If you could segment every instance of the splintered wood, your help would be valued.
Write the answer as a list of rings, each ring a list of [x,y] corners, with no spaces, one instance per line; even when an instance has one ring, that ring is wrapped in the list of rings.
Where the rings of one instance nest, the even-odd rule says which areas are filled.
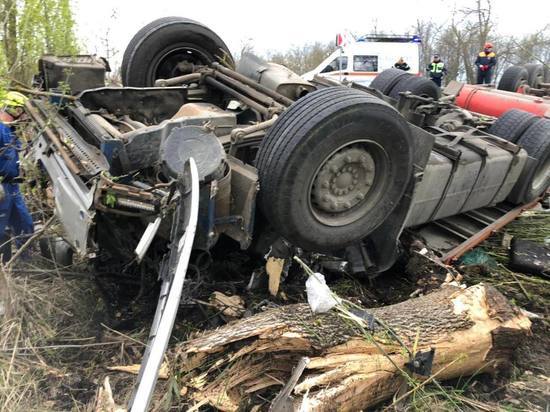
[[[291,305],[269,310],[251,317],[232,322],[221,328],[206,333],[177,347],[171,369],[185,377],[182,383],[188,397],[199,405],[210,405],[224,411],[233,411],[251,408],[257,395],[272,398],[289,380],[296,365],[306,356],[310,359],[291,393],[293,409],[317,411],[364,409],[391,397],[405,380],[406,363],[410,360],[404,345],[410,350],[416,345],[418,352],[436,348],[431,373],[441,380],[494,370],[508,361],[513,350],[530,329],[529,319],[511,307],[504,297],[491,286],[477,285],[464,290],[450,286],[434,293],[390,306],[368,310],[380,323],[374,332],[365,333],[365,329],[338,310],[315,315],[306,304]]]

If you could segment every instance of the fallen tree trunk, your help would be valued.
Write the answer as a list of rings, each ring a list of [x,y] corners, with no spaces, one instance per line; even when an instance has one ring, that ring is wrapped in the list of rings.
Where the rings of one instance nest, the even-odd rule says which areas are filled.
[[[208,404],[224,411],[235,411],[240,407],[247,410],[251,408],[256,395],[272,396],[289,380],[293,368],[305,356],[310,358],[292,392],[294,409],[317,411],[364,409],[390,397],[406,382],[415,384],[429,376],[417,376],[406,365],[411,359],[405,347],[411,351],[416,347],[418,352],[436,349],[430,374],[441,380],[491,371],[508,362],[512,351],[529,331],[530,323],[528,318],[511,307],[503,296],[491,286],[477,285],[464,290],[454,287],[447,287],[434,293],[398,304],[369,310],[378,322],[374,332],[366,331],[366,322],[342,308],[323,314],[314,315],[306,304],[291,305],[269,310],[251,317],[236,321],[182,344],[175,349],[175,362],[171,365],[182,378],[183,390],[198,406]]]

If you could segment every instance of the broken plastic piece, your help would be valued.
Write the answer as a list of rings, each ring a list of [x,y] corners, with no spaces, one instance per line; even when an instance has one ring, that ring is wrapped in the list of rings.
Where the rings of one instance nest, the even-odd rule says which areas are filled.
[[[323,313],[327,312],[339,303],[338,298],[334,296],[332,292],[326,283],[324,275],[320,273],[312,273],[306,282],[306,290],[308,303],[314,313]]]
[[[141,261],[149,248],[157,232],[161,222],[161,218],[157,217],[154,222],[149,223],[140,240],[135,250],[136,257],[138,262],[142,262]]]

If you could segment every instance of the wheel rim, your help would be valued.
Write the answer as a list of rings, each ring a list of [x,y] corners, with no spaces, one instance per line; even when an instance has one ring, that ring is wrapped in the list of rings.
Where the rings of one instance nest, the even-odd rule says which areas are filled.
[[[532,87],[535,88],[540,88],[540,84],[543,83],[544,83],[544,73],[542,70],[538,72],[535,77],[534,80]]]
[[[381,194],[381,190],[389,177],[389,158],[382,146],[370,140],[357,140],[341,146],[326,157],[316,170],[310,182],[308,194],[308,204],[310,212],[320,223],[330,226],[341,226],[352,223],[364,216],[366,212],[372,208]]]
[[[514,91],[516,91],[526,86],[529,86],[528,78],[521,77],[516,83],[516,86]]]
[[[152,60],[156,62],[149,69],[147,77],[150,84],[154,84],[155,80],[160,79],[167,79],[189,73],[185,66],[190,64],[197,65],[207,65],[212,59],[210,55],[204,51],[188,45],[182,45],[182,46],[165,50],[158,54],[156,59]]]

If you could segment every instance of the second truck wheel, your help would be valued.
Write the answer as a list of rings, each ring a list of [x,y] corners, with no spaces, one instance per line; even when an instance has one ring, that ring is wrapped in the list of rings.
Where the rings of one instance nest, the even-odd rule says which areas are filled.
[[[284,112],[262,141],[256,163],[259,170],[261,203],[262,211],[276,230],[284,237],[294,244],[308,250],[332,251],[339,250],[364,238],[385,220],[400,200],[412,173],[411,131],[406,121],[389,105],[377,98],[363,92],[341,87],[332,87],[311,93],[301,99]]]
[[[150,23],[137,32],[128,45],[124,53],[121,69],[122,81],[125,86],[142,87],[154,86],[155,80],[161,78],[169,78],[188,73],[187,68],[193,65],[206,65],[218,59],[224,58],[232,65],[233,60],[229,51],[223,40],[207,27],[195,21],[180,17],[164,17]]]

